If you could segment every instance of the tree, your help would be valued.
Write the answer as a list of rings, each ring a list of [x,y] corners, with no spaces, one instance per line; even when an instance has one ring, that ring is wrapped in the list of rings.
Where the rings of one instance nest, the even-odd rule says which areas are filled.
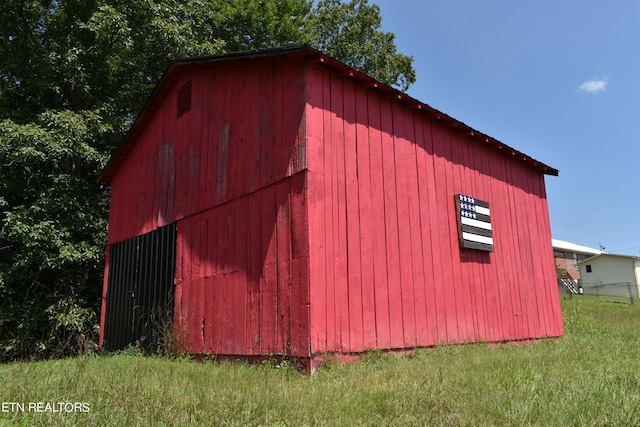
[[[395,34],[381,31],[381,24],[382,20],[379,7],[375,4],[370,6],[366,0],[353,0],[348,3],[344,3],[339,0],[319,0],[313,12],[305,22],[305,28],[311,37],[311,43],[322,51],[354,68],[367,73],[381,82],[405,90],[416,80],[415,71],[412,67],[413,57],[398,53],[394,40]]]
[[[310,43],[386,83],[408,86],[415,79],[410,57],[396,53],[392,34],[380,32],[379,9],[362,0],[345,3],[322,0],[314,8],[312,0],[3,0],[0,9],[0,360],[67,355],[95,337],[100,300],[109,191],[95,183],[109,156],[132,123],[171,58],[214,54],[227,51],[262,48],[301,42]]]

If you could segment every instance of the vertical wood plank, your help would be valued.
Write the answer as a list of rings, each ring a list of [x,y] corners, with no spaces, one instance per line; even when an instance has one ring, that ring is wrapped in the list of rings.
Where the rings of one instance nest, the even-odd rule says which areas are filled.
[[[510,239],[504,240],[509,248],[510,258],[503,259],[502,267],[503,271],[502,277],[498,283],[499,295],[498,318],[503,337],[508,340],[514,336],[514,327],[511,314],[512,310],[515,306],[511,289],[512,284],[518,281],[517,273],[511,267],[512,263],[520,264],[517,236],[517,223],[512,211],[509,211],[504,213],[508,220],[508,233],[512,233]],[[507,185],[503,194],[505,206],[512,206],[515,202],[511,185]],[[504,182],[511,183],[511,176],[510,165],[506,159],[500,159],[500,162],[504,176]]]
[[[176,213],[179,218],[184,218],[188,208],[188,195],[185,190],[188,186],[186,180],[187,163],[185,151],[189,144],[183,143],[184,139],[184,134],[183,125],[184,121],[175,119],[175,115],[172,117],[167,117],[171,126],[167,125],[166,130],[163,131],[163,137],[169,138],[176,141],[176,148],[175,152],[176,164],[180,166],[176,168],[175,180],[176,186],[175,199]],[[177,80],[172,91],[176,91],[185,82],[182,80]]]
[[[510,249],[502,245],[510,224],[508,217],[508,212],[504,213],[505,205],[505,190],[501,180],[501,163],[494,163],[493,157],[486,153],[481,153],[480,158],[481,162],[480,166],[483,171],[488,171],[493,169],[493,175],[489,180],[491,192],[492,206],[492,222],[495,251],[497,256],[494,256],[491,263],[486,266],[485,280],[487,284],[485,298],[485,309],[487,321],[487,338],[494,341],[499,339],[504,335],[499,313],[500,307],[500,281],[505,279],[504,274],[500,274],[503,269],[503,265],[504,253],[509,253]]]
[[[214,163],[211,163],[211,152],[213,148],[211,143],[212,133],[209,116],[211,107],[210,103],[209,74],[207,67],[203,67],[198,70],[197,88],[196,86],[195,94],[192,98],[197,116],[197,125],[201,140],[201,150],[199,154],[198,173],[198,199],[196,205],[197,211],[204,211],[211,207],[211,199],[208,198],[209,192],[208,187],[209,171]]]
[[[190,239],[192,264],[191,262],[192,291],[191,295],[192,301],[192,309],[194,312],[193,321],[194,319],[193,337],[194,343],[197,347],[197,352],[202,353],[205,351],[202,333],[202,327],[205,321],[204,300],[204,291],[205,281],[202,276],[202,266],[203,252],[206,243],[202,237],[201,230],[201,225],[195,221],[191,221],[191,225],[190,229],[191,233]]]
[[[511,248],[505,245],[503,238],[504,233],[508,231],[510,224],[509,213],[504,211],[508,199],[506,191],[502,183],[504,174],[501,162],[495,162],[494,157],[488,154],[480,157],[482,170],[486,171],[493,167],[493,177],[489,180],[491,192],[492,225],[495,251],[496,255],[486,269],[486,277],[487,285],[485,297],[485,308],[487,315],[487,338],[493,341],[497,340],[504,336],[502,318],[500,314],[501,302],[501,282],[505,281],[507,272],[504,268],[504,257],[511,252]]]
[[[435,182],[435,210],[433,211],[432,224],[438,224],[435,235],[437,242],[433,246],[440,249],[434,252],[434,271],[437,276],[437,282],[436,291],[439,343],[448,343],[457,342],[457,330],[455,304],[453,304],[453,278],[451,268],[452,263],[451,254],[452,239],[450,229],[451,225],[449,216],[453,195],[447,186],[447,160],[450,156],[450,150],[447,150],[448,144],[448,139],[442,124],[432,127],[434,154],[434,166],[433,170]]]
[[[539,246],[539,236],[536,212],[537,208],[535,200],[535,191],[532,185],[532,176],[527,168],[522,167],[518,174],[522,192],[521,195],[524,205],[517,207],[526,211],[520,214],[524,214],[523,223],[525,229],[528,235],[530,252],[526,256],[527,258],[526,263],[528,268],[525,272],[525,279],[519,286],[522,308],[522,319],[519,319],[522,326],[522,334],[528,337],[538,337],[543,335],[544,328],[537,320],[539,311],[537,294],[540,293],[544,294],[545,280],[544,282],[544,263],[541,258],[545,252],[543,248]],[[538,262],[536,262],[533,254],[537,254]]]
[[[309,328],[309,300],[308,285],[310,277],[309,274],[309,258],[306,257],[302,258],[296,258],[291,260],[291,278],[292,282],[291,291],[291,321],[289,325],[290,329],[290,354],[294,356],[307,357],[311,355],[310,351]]]
[[[369,93],[368,100],[369,137],[370,177],[371,211],[370,224],[372,237],[373,289],[375,304],[376,336],[378,348],[392,348],[389,314],[389,285],[387,267],[387,246],[385,228],[385,194],[383,164],[383,154],[386,149],[383,145],[381,129],[381,119],[380,96],[374,93]]]
[[[274,66],[273,88],[274,96],[273,110],[271,113],[273,120],[273,125],[272,130],[274,135],[273,142],[272,163],[273,161],[274,183],[290,175],[289,170],[290,165],[292,141],[293,135],[287,133],[288,118],[293,110],[295,103],[291,93],[292,89],[295,84],[295,79],[291,74],[290,67],[282,66],[282,61],[278,59],[274,59]]]
[[[189,147],[189,164],[182,167],[188,167],[189,199],[190,203],[188,213],[204,210],[206,172],[203,166],[204,159],[202,155],[206,153],[206,145],[204,119],[202,107],[202,93],[205,87],[204,76],[201,68],[192,70],[190,77],[192,88],[192,110],[187,114],[181,117],[178,121],[183,121],[185,126],[184,133],[184,139]]]
[[[470,262],[467,268],[470,297],[470,308],[473,320],[473,339],[476,341],[481,341],[486,338],[485,315],[485,310],[486,306],[484,298],[487,292],[486,287],[487,283],[484,270],[485,265],[490,262],[491,254],[483,253],[476,251],[470,251]],[[471,183],[475,196],[483,200],[490,201],[490,208],[494,203],[489,185],[488,177],[483,176],[478,172],[480,160],[485,148],[480,143],[473,140],[468,140],[464,147],[463,156],[463,164],[468,165],[465,169],[463,179],[464,182]]]
[[[307,206],[307,173],[297,173],[290,178],[291,229],[291,282],[290,291],[291,297],[290,301],[291,307],[290,332],[292,355],[309,357],[309,313],[310,297],[309,293],[310,279],[310,270],[308,236],[309,225],[307,217],[308,213]]]
[[[334,350],[335,341],[333,256],[333,239],[331,182],[332,176],[331,153],[332,142],[330,108],[330,71],[314,66],[314,91],[309,94],[309,99],[315,106],[314,115],[307,113],[307,119],[310,123],[315,123],[315,128],[311,132],[314,141],[308,141],[308,166],[310,170],[308,174],[309,222],[310,258],[311,266],[309,299],[311,303],[311,336],[313,353]]]
[[[452,201],[455,193],[455,166],[453,162],[456,137],[455,133],[450,130],[444,134],[445,138],[444,155],[448,160],[445,164],[444,189],[443,193],[446,194],[446,202],[443,204],[444,210],[447,214],[447,223],[446,231],[448,235],[447,241],[449,250],[446,254],[448,258],[448,273],[450,278],[445,293],[447,297],[447,303],[448,331],[452,333],[452,342],[462,342],[460,331],[463,327],[464,319],[462,311],[462,305],[459,300],[460,296],[459,256],[460,250],[457,243],[458,238],[457,233],[454,206]]]
[[[521,233],[521,219],[518,213],[512,211],[511,214],[513,239],[515,255],[506,266],[511,276],[511,280],[505,283],[504,289],[509,297],[505,302],[502,310],[503,322],[508,322],[509,333],[507,334],[508,339],[517,339],[521,334],[521,326],[519,317],[522,312],[522,303],[520,299],[519,287],[522,286],[525,279],[525,273],[519,268],[515,270],[514,265],[522,266],[526,264],[526,259],[521,256],[528,246],[527,237]],[[510,206],[515,206],[519,202],[519,189],[514,186],[512,165],[509,161],[507,168],[511,185],[509,187]]]
[[[307,295],[313,295],[313,299],[310,303],[308,325],[311,342],[309,343],[313,353],[326,351],[326,336],[327,332],[326,319],[327,314],[326,245],[325,219],[328,215],[325,211],[325,186],[326,176],[324,156],[324,121],[325,109],[323,105],[323,69],[317,66],[307,67],[306,77],[307,81],[307,101],[305,117],[307,135],[300,135],[301,143],[306,144],[306,152],[308,157],[306,177],[307,181],[306,197],[308,198],[308,222],[302,230],[301,237],[307,239],[309,263],[309,278]],[[298,250],[294,249],[294,259]],[[298,210],[298,206],[293,209]]]
[[[457,321],[458,339],[459,342],[465,342],[470,340],[473,334],[473,324],[469,309],[466,303],[469,299],[470,295],[467,289],[468,285],[469,276],[463,274],[464,267],[462,263],[463,250],[454,243],[458,240],[457,231],[453,218],[450,223],[452,248],[453,298],[452,303],[455,307]],[[461,149],[463,143],[461,135],[455,130],[450,133],[449,145],[451,152],[451,174],[448,175],[450,200],[449,205],[453,211],[453,198],[454,194],[463,192],[463,188],[474,191],[469,184],[463,184],[462,176],[463,172]]]
[[[234,324],[233,337],[234,343],[233,354],[246,354],[247,328],[248,283],[247,268],[247,245],[248,241],[247,230],[247,197],[243,197],[233,202],[229,205],[231,214],[233,218],[232,233],[231,238],[234,255],[232,282],[233,290]]]
[[[334,234],[335,278],[336,336],[335,340],[339,345],[338,351],[347,351],[351,348],[349,340],[349,334],[350,328],[349,323],[347,275],[347,235],[345,165],[345,146],[343,102],[343,83],[341,79],[335,77],[331,82],[331,107],[333,124],[332,141],[334,145],[335,163],[333,168],[334,174],[332,193],[332,197],[335,202],[333,223],[336,233]]]
[[[348,81],[343,85],[345,128],[344,129],[346,196],[347,265],[348,301],[349,330],[350,344],[349,351],[358,351],[363,349],[362,291],[361,286],[360,226],[358,214],[358,202],[359,198],[358,189],[356,133],[356,123],[355,86]]]
[[[205,186],[205,197],[208,207],[212,207],[217,199],[218,179],[218,172],[220,168],[218,160],[218,155],[220,152],[220,132],[224,125],[220,122],[221,116],[220,110],[223,106],[220,98],[224,89],[220,84],[220,73],[216,67],[211,66],[206,68],[207,76],[206,82],[209,88],[203,96],[206,101],[205,108],[203,112],[203,120],[204,124],[207,128],[206,133],[206,143],[207,147],[206,156],[206,168],[204,172]]]
[[[407,177],[409,220],[409,226],[411,234],[411,259],[413,286],[413,302],[415,321],[415,345],[424,345],[429,328],[426,311],[426,297],[425,293],[426,285],[424,266],[424,253],[422,237],[424,233],[423,229],[421,212],[422,206],[422,201],[420,197],[420,190],[421,182],[419,178],[421,164],[418,150],[422,150],[418,143],[422,138],[422,130],[420,126],[421,117],[418,113],[410,112],[405,115],[404,123],[405,134],[409,139],[406,168]]]
[[[230,127],[229,136],[228,179],[228,186],[229,190],[228,199],[236,199],[243,194],[245,187],[245,168],[246,158],[251,156],[246,147],[247,141],[250,137],[249,130],[253,126],[252,117],[248,116],[248,106],[252,104],[246,93],[247,65],[245,61],[231,62],[226,69],[228,74],[227,108],[228,120]]]
[[[225,224],[223,208],[215,208],[208,213],[209,221],[208,239],[209,243],[211,260],[210,262],[211,274],[206,281],[206,303],[208,304],[207,315],[208,316],[205,326],[205,339],[214,354],[223,352],[223,329],[225,326],[223,321],[224,315],[224,291],[222,278],[224,273],[224,255],[228,249],[225,247],[224,234]]]
[[[260,306],[262,255],[261,214],[260,193],[253,193],[248,196],[247,205],[247,242],[246,246],[247,268],[247,322],[245,331],[246,339],[247,352],[252,355],[260,355],[260,335],[262,330]]]
[[[210,262],[209,243],[207,239],[209,226],[207,218],[203,217],[197,224],[194,224],[195,231],[198,235],[199,244],[197,249],[199,260],[199,268],[197,274],[199,283],[197,299],[198,309],[201,313],[200,338],[201,352],[206,353],[210,351],[206,335],[206,325],[209,320],[210,314],[207,310],[207,305],[206,303],[209,284],[207,280],[207,273],[210,268]]]
[[[323,262],[325,266],[325,296],[326,306],[325,321],[318,324],[320,329],[325,324],[325,351],[335,351],[339,349],[339,338],[336,333],[337,328],[336,319],[336,279],[334,265],[336,254],[334,246],[336,241],[337,225],[334,220],[337,216],[337,203],[334,183],[335,179],[335,150],[336,144],[333,129],[335,118],[331,110],[332,94],[332,77],[330,72],[326,70],[323,73],[323,92],[322,96],[323,106],[323,131],[322,142],[324,167],[323,172],[323,199],[324,233],[325,251]],[[320,335],[320,345],[324,339]]]
[[[261,107],[259,98],[261,83],[261,69],[263,60],[258,60],[253,65],[245,62],[245,82],[241,96],[241,101],[243,105],[243,112],[245,119],[242,127],[244,131],[242,137],[240,152],[241,157],[244,159],[244,184],[242,188],[242,194],[252,193],[261,187],[260,174],[261,164],[261,135],[260,131]]]
[[[412,227],[409,203],[412,197],[409,192],[413,190],[408,175],[408,169],[415,166],[415,162],[411,156],[412,152],[407,131],[405,120],[407,120],[406,111],[401,104],[393,102],[392,108],[394,135],[393,143],[396,174],[396,188],[397,228],[399,243],[399,264],[403,326],[404,347],[411,347],[416,345],[416,324],[413,286]]]
[[[261,215],[261,242],[263,262],[261,277],[261,348],[262,354],[269,354],[277,351],[277,306],[278,274],[277,261],[276,214],[277,210],[275,185],[271,185],[260,191]]]
[[[268,185],[274,182],[273,174],[274,174],[273,156],[275,143],[275,138],[274,129],[278,126],[274,121],[273,115],[275,99],[274,88],[276,85],[276,80],[280,79],[280,76],[274,73],[273,59],[266,59],[261,63],[260,72],[260,131],[261,152],[260,169],[260,182],[264,185]]]
[[[234,253],[233,240],[233,215],[229,208],[230,204],[225,204],[219,207],[220,235],[220,250],[218,254],[221,258],[221,271],[216,277],[221,303],[221,327],[220,350],[222,354],[233,354],[234,342],[234,331],[236,319],[234,315],[234,304],[233,269],[232,265]]]
[[[398,227],[398,212],[396,182],[396,166],[393,147],[394,146],[393,133],[394,126],[391,101],[385,99],[380,101],[381,115],[382,144],[383,148],[382,157],[383,162],[382,166],[385,208],[385,225],[387,269],[389,311],[389,317],[392,348],[402,348],[404,344],[404,333],[401,280]]]
[[[517,291],[519,297],[520,309],[514,319],[517,323],[516,332],[521,338],[535,336],[534,331],[534,326],[530,321],[531,318],[530,313],[538,312],[535,306],[535,290],[540,287],[543,282],[537,272],[539,263],[534,263],[533,254],[541,254],[540,248],[535,245],[536,234],[532,233],[536,226],[536,220],[533,216],[535,209],[529,193],[530,189],[528,181],[528,173],[524,169],[519,167],[516,172],[518,176],[516,183],[521,186],[518,191],[518,196],[519,204],[516,208],[518,214],[520,231],[523,235],[523,242],[526,246],[521,248],[523,263],[519,266],[519,270],[522,271],[522,279],[514,287]]]
[[[362,349],[376,349],[376,324],[373,253],[373,234],[376,232],[372,226],[373,222],[373,217],[371,196],[370,159],[370,129],[368,105],[368,93],[364,88],[358,87],[355,94],[356,116],[356,154],[358,197],[358,213],[360,237],[360,251],[359,255],[361,260],[361,303],[363,331]]]
[[[289,353],[291,342],[290,330],[291,314],[291,215],[290,188],[290,181],[286,179],[276,183],[277,216],[276,229],[277,261],[277,337],[276,346],[279,351]]]
[[[477,334],[477,316],[476,307],[472,303],[475,296],[473,288],[480,285],[479,277],[475,268],[481,255],[478,251],[458,247],[459,268],[457,271],[459,283],[457,295],[458,312],[461,313],[461,325],[459,329],[461,342],[471,342],[476,340]],[[455,137],[454,158],[453,162],[455,166],[454,173],[454,194],[462,193],[471,195],[482,200],[482,190],[480,183],[468,179],[469,165],[468,148],[472,138],[464,133],[456,133]]]
[[[231,126],[226,106],[229,97],[228,92],[227,72],[220,68],[216,76],[217,97],[215,101],[215,106],[216,116],[214,120],[216,124],[215,129],[216,144],[217,150],[215,157],[215,166],[211,165],[215,172],[215,183],[213,199],[216,206],[229,199],[229,166]]]
[[[420,209],[420,232],[424,278],[423,292],[424,290],[425,322],[426,327],[418,344],[428,346],[438,343],[437,335],[436,292],[434,269],[434,259],[435,255],[433,247],[432,238],[435,234],[434,230],[438,227],[431,222],[432,210],[435,210],[435,185],[433,173],[433,143],[431,135],[431,122],[424,117],[416,124],[416,148],[418,179],[418,193]]]

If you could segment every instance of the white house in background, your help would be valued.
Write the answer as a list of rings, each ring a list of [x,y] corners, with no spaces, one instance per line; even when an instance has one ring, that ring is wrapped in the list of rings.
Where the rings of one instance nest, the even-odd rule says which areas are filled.
[[[602,253],[578,262],[584,294],[629,297],[639,297],[640,272],[640,257],[625,255],[621,255]]]
[[[556,265],[566,271],[569,278],[577,284],[581,278],[578,263],[581,261],[604,252],[585,246],[578,245],[570,242],[554,239],[552,239],[552,244]]]

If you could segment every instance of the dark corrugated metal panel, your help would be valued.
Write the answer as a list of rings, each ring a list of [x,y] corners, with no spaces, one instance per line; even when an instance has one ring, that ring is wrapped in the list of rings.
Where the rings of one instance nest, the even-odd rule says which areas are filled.
[[[129,345],[138,343],[148,351],[156,350],[173,317],[173,302],[176,249],[176,224],[172,223],[151,232],[112,245],[110,249],[109,274],[107,288],[104,339],[104,349],[111,351],[124,349]]]

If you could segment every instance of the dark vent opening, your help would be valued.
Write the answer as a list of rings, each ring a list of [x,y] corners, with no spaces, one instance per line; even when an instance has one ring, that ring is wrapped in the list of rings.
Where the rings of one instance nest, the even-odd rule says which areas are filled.
[[[189,81],[178,89],[177,98],[177,118],[183,117],[182,116],[191,110],[191,102],[192,86],[191,81]]]

